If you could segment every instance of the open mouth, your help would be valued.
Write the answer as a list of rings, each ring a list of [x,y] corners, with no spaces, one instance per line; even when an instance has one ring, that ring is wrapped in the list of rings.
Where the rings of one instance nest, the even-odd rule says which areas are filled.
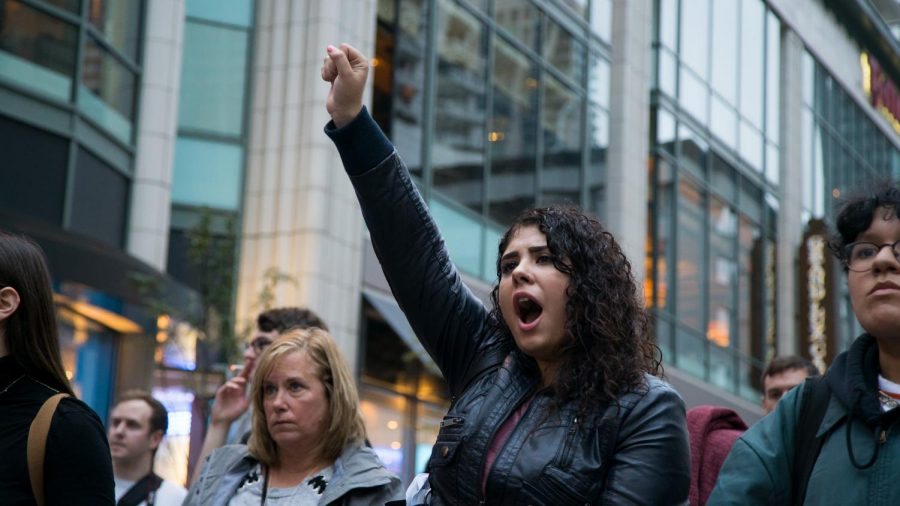
[[[532,323],[539,318],[543,310],[542,306],[529,296],[527,295],[519,295],[521,296],[516,296],[514,305],[516,314],[521,322],[527,325]]]

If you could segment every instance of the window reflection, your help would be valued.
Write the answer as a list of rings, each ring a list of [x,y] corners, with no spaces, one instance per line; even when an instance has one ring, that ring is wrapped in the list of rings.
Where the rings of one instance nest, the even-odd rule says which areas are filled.
[[[74,71],[77,31],[75,27],[14,0],[8,0],[0,5],[0,76],[6,79],[60,100],[69,101],[72,77]]]
[[[109,42],[131,59],[136,60],[140,32],[139,27],[140,13],[142,8],[140,0],[117,1],[105,0],[90,0],[88,15],[89,21],[102,32]]]
[[[709,0],[681,0],[681,17],[680,48],[682,62],[693,70],[700,79],[705,81],[708,76],[708,45],[709,23]]]
[[[421,0],[401,0],[397,12],[395,29],[396,45],[392,54],[392,69],[391,117],[393,118],[391,126],[391,139],[399,152],[404,153],[404,160],[414,176],[421,176],[421,148],[423,125],[423,111],[425,72],[426,35],[428,2]]]
[[[735,212],[719,198],[711,197],[709,205],[710,213],[710,230],[709,247],[710,251],[709,280],[709,320],[707,324],[707,338],[719,347],[728,347],[732,342],[732,327],[735,270],[734,241],[737,231],[737,222]]]
[[[765,8],[759,0],[744,0],[741,4],[741,41],[740,54],[741,58],[740,75],[741,88],[740,107],[741,113],[755,127],[762,128],[763,92],[765,84],[763,80],[765,75],[764,58],[764,32]]]
[[[79,108],[125,143],[131,143],[132,122],[134,111],[135,75],[110,53],[99,45],[93,38],[89,37],[85,43],[82,82],[78,97]]]
[[[604,216],[605,186],[605,181],[607,162],[607,150],[609,142],[608,126],[609,122],[608,114],[601,108],[592,104],[588,108],[589,148],[589,162],[585,174],[585,178],[588,189],[588,208],[598,216]]]
[[[712,2],[713,15],[712,26],[712,64],[711,83],[715,91],[729,104],[733,106],[737,106],[737,72],[738,52],[737,37],[739,32],[738,27],[738,3],[730,1]]]
[[[484,132],[486,79],[485,72],[486,40],[482,24],[454,2],[443,0],[439,3],[442,29],[438,35],[438,58],[433,157],[433,184],[435,188],[479,214],[482,210],[482,185],[486,136]]]
[[[701,287],[702,287],[704,258],[704,207],[701,191],[685,178],[679,186],[677,225],[678,236],[677,243],[677,310],[680,322],[696,330],[703,329],[703,311]]]
[[[541,12],[528,0],[495,0],[495,18],[498,25],[506,30],[529,48],[537,49],[537,40],[539,32]]]
[[[544,58],[548,61],[565,75],[577,83],[581,83],[584,75],[585,51],[585,45],[577,40],[564,28],[554,21],[548,18],[546,25],[546,35],[542,43],[542,51]]]
[[[523,210],[534,206],[536,158],[538,76],[536,66],[530,59],[507,43],[497,38],[494,66],[494,97],[492,123],[487,139],[492,142],[491,183],[489,199],[489,216],[501,224],[509,224]]]
[[[582,123],[583,100],[559,81],[554,78],[547,76],[545,80],[543,111],[544,162],[542,176],[542,204],[561,203],[579,204],[580,200],[580,182]]]

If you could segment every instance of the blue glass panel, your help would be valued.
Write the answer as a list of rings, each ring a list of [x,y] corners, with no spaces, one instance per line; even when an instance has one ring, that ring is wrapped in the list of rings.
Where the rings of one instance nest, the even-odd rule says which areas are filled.
[[[182,65],[181,91],[179,107],[179,127],[207,131],[228,135],[239,136],[242,130],[246,73],[248,36],[244,30],[226,28],[187,21],[185,28],[185,46]]]
[[[240,188],[242,181],[242,165],[243,151],[240,146],[223,143],[179,137],[176,144],[174,175],[172,194],[173,203],[210,207],[231,210],[237,210],[240,200]]]
[[[111,405],[112,382],[115,378],[114,347],[114,339],[111,333],[104,331],[89,331],[87,340],[76,351],[77,360],[76,371],[73,383],[82,400],[94,410],[105,424]]]
[[[186,4],[186,16],[193,17],[214,21],[242,26],[249,27],[252,13],[253,0],[188,0]]]
[[[480,276],[481,256],[481,224],[474,219],[467,216],[436,199],[431,199],[429,205],[432,215],[438,226],[444,239],[451,258],[458,268],[472,275]]]
[[[83,85],[78,86],[78,101],[79,109],[101,126],[111,133],[119,140],[127,144],[131,144],[132,128],[132,123],[109,104],[96,95]]]
[[[483,268],[482,279],[492,283],[498,280],[496,263],[499,255],[498,248],[504,232],[498,229],[489,226],[486,231],[483,260]]]

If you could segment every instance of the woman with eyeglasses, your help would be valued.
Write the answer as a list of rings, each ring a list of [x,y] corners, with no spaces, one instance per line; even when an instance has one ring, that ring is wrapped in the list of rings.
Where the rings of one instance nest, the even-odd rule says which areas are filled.
[[[43,253],[35,243],[23,237],[0,232],[0,505],[32,505],[37,503],[36,495],[43,495],[43,505],[114,505],[114,484],[110,451],[101,421],[92,409],[76,398],[63,367],[58,340],[58,332],[49,273]],[[50,422],[43,461],[39,463],[44,486],[32,490],[38,476],[32,475],[27,464],[27,448],[31,425],[38,412],[47,400],[60,393],[67,394],[58,404]]]
[[[894,180],[872,185],[868,190],[848,198],[838,208],[831,248],[845,269],[853,312],[864,331],[847,350],[836,357],[824,377],[810,380],[783,396],[776,410],[752,427],[737,440],[719,475],[717,486],[708,504],[900,504],[900,432],[898,428],[900,397],[900,184]]]

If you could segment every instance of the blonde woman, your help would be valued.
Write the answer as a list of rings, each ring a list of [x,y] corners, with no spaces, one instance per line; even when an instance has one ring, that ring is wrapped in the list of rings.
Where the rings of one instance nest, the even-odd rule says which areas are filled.
[[[402,498],[399,478],[385,469],[373,451],[365,446],[366,431],[360,414],[357,388],[346,362],[329,333],[319,329],[289,330],[270,346],[258,360],[251,387],[253,423],[249,444],[225,446],[212,453],[184,504],[209,506],[289,505],[365,505],[380,504]]]

